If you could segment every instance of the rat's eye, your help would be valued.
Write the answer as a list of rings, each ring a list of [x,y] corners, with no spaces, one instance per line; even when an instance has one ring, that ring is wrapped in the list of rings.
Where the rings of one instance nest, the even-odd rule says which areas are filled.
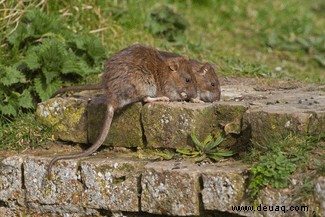
[[[186,80],[186,84],[187,83],[191,82],[191,79],[190,78],[186,78],[185,82]]]
[[[211,86],[213,86],[214,88],[215,84],[216,83],[211,82]]]

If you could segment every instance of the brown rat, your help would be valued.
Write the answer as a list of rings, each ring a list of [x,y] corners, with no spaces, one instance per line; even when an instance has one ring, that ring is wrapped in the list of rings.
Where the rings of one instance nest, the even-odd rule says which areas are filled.
[[[106,108],[105,117],[101,132],[94,144],[89,148],[83,152],[69,155],[62,155],[54,157],[50,162],[48,168],[48,178],[51,179],[51,168],[56,161],[63,159],[73,159],[88,156],[97,150],[103,143],[109,131],[113,116],[116,110],[120,109],[129,104],[140,101],[148,102],[161,101],[168,101],[189,100],[197,96],[196,81],[189,63],[189,59],[182,57],[167,58],[162,57],[156,49],[140,45],[133,45],[122,50],[111,57],[106,61],[101,83],[94,87],[100,87],[104,88],[104,95],[106,99]]]
[[[212,102],[220,100],[221,91],[220,88],[220,83],[218,77],[215,72],[214,68],[211,64],[207,63],[202,63],[192,59],[190,59],[190,64],[194,73],[196,79],[197,87],[197,98],[191,99],[191,101],[196,102]],[[104,89],[102,83],[89,85],[85,85],[68,87],[64,87],[59,90],[54,94],[52,96],[69,91],[92,90]],[[158,52],[165,58],[170,58],[181,57],[181,55],[176,54],[163,51]],[[171,86],[172,90],[175,85]]]
[[[218,78],[212,65],[208,63],[202,63],[198,61],[191,59],[190,58],[190,63],[196,79],[197,85],[197,98],[191,100],[194,102],[198,102],[202,101],[207,102],[212,102],[220,100],[221,91],[220,87],[220,83]],[[169,58],[181,57],[181,55],[173,53],[163,51],[159,51],[159,52],[163,57],[168,59]]]

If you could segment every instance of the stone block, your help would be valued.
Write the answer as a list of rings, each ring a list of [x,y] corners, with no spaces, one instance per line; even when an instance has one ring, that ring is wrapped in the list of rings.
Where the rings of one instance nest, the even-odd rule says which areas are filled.
[[[141,174],[142,173],[144,165],[148,162],[139,160],[134,160],[126,158],[114,158],[92,158],[82,162],[81,165],[81,175],[82,181],[87,190],[84,192],[82,198],[84,208],[106,209],[104,210],[118,211],[139,212],[139,186]]]
[[[246,112],[245,120],[247,117],[251,130],[251,136],[253,141],[257,142],[261,146],[268,145],[269,141],[275,138],[282,138],[292,133],[299,135],[304,135],[308,132],[310,120],[312,116],[310,113],[305,112],[293,107],[281,106],[274,105],[266,107],[257,109],[251,109]]]
[[[18,214],[21,214],[19,211],[10,209],[11,208],[1,207],[0,208],[0,216],[23,216]]]
[[[187,147],[192,143],[190,135],[193,130],[201,142],[207,135],[212,134],[218,135],[225,134],[228,136],[224,146],[232,146],[238,143],[237,139],[241,133],[241,120],[247,108],[243,104],[233,103],[226,104],[221,102],[217,103],[188,103],[174,102],[172,103],[149,103],[145,105],[143,109],[142,120],[144,132],[148,147],[159,148],[172,148],[174,149]]]
[[[200,168],[194,164],[184,163],[186,162],[166,161],[150,163],[145,166],[145,170],[142,176],[141,187],[142,185],[141,204],[141,210],[145,212],[156,214],[182,216],[195,215],[199,215],[199,172]]]
[[[24,205],[24,193],[22,187],[22,166],[23,160],[22,156],[11,156],[2,160],[0,164],[0,199],[1,203],[5,203],[9,207],[15,207],[17,203],[20,205]]]
[[[87,134],[87,117],[86,108],[88,99],[71,97],[67,97],[65,98],[53,98],[46,101],[38,104],[36,112],[36,116],[40,121],[42,123],[47,126],[52,127],[54,136],[59,139],[66,141],[69,141],[81,143],[88,143]]]
[[[142,134],[142,129],[140,119],[141,119],[142,103],[134,103],[124,108],[119,111],[115,112],[110,131],[109,132],[104,144],[112,146],[135,147],[143,147]],[[88,134],[89,142],[93,143],[97,138],[101,131],[106,109],[105,103],[105,99],[101,96],[97,97],[93,97],[89,104],[87,108],[88,114]]]
[[[320,111],[312,112],[311,115],[308,132],[312,134],[318,135],[320,134],[324,134],[325,132],[325,103],[324,105],[324,111]]]
[[[280,189],[276,189],[271,187],[264,187],[259,193],[257,198],[257,202],[258,206],[255,208],[255,212],[256,216],[262,217],[266,216],[271,217],[285,217],[287,216],[292,217],[309,216],[307,211],[311,211],[311,207],[306,206],[295,202],[293,197],[294,189],[284,188]]]
[[[239,214],[246,216],[249,216],[253,213],[249,212],[238,212],[233,210],[231,206],[244,206],[249,204],[246,193],[247,182],[248,176],[248,172],[249,165],[243,164],[236,162],[238,163],[218,163],[210,166],[210,164],[202,169],[202,182],[203,188],[201,193],[202,195],[203,206],[205,210],[215,210]]]
[[[42,157],[27,157],[23,163],[24,171],[24,176],[26,192],[26,202],[29,208],[42,213],[56,213],[62,215],[65,213],[84,213],[82,206],[81,199],[83,188],[82,183],[78,180],[77,171],[78,166],[76,160],[59,160],[52,168],[52,180],[47,180],[47,167],[50,159]]]
[[[319,216],[325,216],[325,177],[323,176],[318,178],[314,189],[314,193],[316,201],[316,203],[318,206],[318,212]]]

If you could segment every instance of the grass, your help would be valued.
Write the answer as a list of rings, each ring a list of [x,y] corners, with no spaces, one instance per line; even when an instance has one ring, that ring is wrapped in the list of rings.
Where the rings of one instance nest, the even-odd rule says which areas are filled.
[[[303,0],[298,3],[293,0],[283,1],[279,0],[271,1],[236,1],[232,0],[218,1],[209,0],[199,1],[176,1],[166,0],[157,2],[151,1],[94,1],[88,0],[69,2],[55,0],[48,3],[43,2],[40,6],[50,13],[59,13],[64,16],[70,28],[76,32],[90,32],[99,36],[111,55],[119,50],[136,42],[179,53],[204,61],[208,61],[221,66],[220,74],[240,76],[255,76],[293,78],[308,82],[325,82],[325,74],[325,50],[324,46],[325,40],[325,17],[321,9],[325,7],[324,1],[319,0],[311,1]],[[167,5],[182,16],[188,23],[183,40],[176,43],[167,42],[166,38],[153,35],[147,29],[150,12],[163,5]],[[12,4],[8,3],[7,8],[13,7],[15,0]]]
[[[17,151],[21,151],[27,148],[35,148],[45,146],[49,142],[55,140],[52,137],[51,128],[43,126],[37,121],[32,113],[27,113],[25,114],[20,114],[18,118],[14,121],[9,121],[5,124],[0,127],[0,151],[5,150]]]

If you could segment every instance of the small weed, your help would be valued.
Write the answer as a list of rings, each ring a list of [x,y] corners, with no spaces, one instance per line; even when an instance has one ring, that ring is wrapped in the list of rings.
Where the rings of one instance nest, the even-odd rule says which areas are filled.
[[[209,159],[215,161],[222,159],[224,157],[229,157],[234,155],[235,153],[231,151],[221,150],[219,150],[218,146],[224,141],[224,137],[223,136],[217,137],[219,138],[214,138],[211,134],[206,137],[203,142],[200,142],[197,138],[194,132],[192,132],[191,135],[192,141],[194,142],[194,146],[195,150],[187,149],[177,149],[176,151],[181,154],[187,156],[195,158],[197,158],[196,162],[201,162],[201,161]]]
[[[295,163],[280,152],[273,153],[269,153],[265,156],[262,156],[259,158],[259,162],[253,165],[250,171],[253,178],[251,180],[248,188],[252,190],[251,195],[252,199],[256,197],[260,189],[268,185],[270,185],[275,188],[283,188],[288,186],[288,180],[293,172],[297,169]]]
[[[153,153],[156,155],[165,160],[169,160],[174,158],[175,156],[175,152],[171,151],[166,149],[167,150],[157,150]]]
[[[251,177],[249,188],[251,191],[251,199],[255,199],[260,189],[264,188],[265,186],[270,185],[275,188],[281,188],[288,187],[290,178],[294,172],[305,172],[316,165],[316,171],[322,171],[320,166],[317,170],[317,165],[323,165],[325,160],[313,152],[320,152],[316,149],[323,149],[319,147],[322,138],[313,136],[303,136],[289,135],[288,137],[271,140],[270,138],[267,150],[261,150],[253,148],[249,157],[246,158],[249,160],[256,160],[257,162],[253,164],[250,171]],[[268,153],[265,156],[264,153]]]

